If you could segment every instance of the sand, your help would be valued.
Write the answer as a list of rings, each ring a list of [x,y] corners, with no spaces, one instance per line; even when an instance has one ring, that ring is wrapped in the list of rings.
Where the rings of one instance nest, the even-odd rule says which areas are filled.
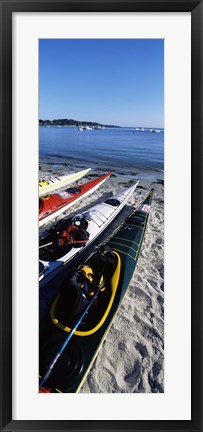
[[[148,224],[137,266],[130,285],[121,307],[101,348],[79,392],[88,393],[164,393],[164,190],[163,173],[152,171],[145,172],[140,170],[135,172],[127,172],[121,169],[115,168],[111,177],[96,192],[69,209],[57,219],[73,214],[91,206],[96,201],[103,201],[107,197],[129,186],[140,179],[139,185],[130,201],[118,217],[98,240],[98,244],[109,237],[114,228],[139,204],[153,186],[154,194]],[[62,175],[88,167],[87,165],[58,161],[51,162],[50,160],[40,164],[40,179],[51,174]],[[87,182],[107,172],[109,168],[95,165],[88,175],[81,179],[79,183]],[[41,314],[43,314],[51,301],[50,294],[50,286],[40,291]],[[52,297],[55,296],[60,286],[60,276],[52,286]],[[56,220],[40,229],[40,235],[56,221]]]

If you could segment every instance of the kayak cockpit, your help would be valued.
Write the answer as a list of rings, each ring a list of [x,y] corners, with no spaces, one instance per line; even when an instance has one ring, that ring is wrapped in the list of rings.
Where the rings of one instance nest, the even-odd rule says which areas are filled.
[[[72,195],[76,194],[80,194],[81,192],[81,188],[77,187],[71,187],[65,190],[65,192],[69,194],[74,194]]]
[[[70,251],[72,247],[76,248],[85,246],[85,245],[89,239],[89,232],[87,231],[88,225],[88,221],[83,217],[76,215],[75,217],[59,221],[59,223],[48,231],[48,232],[44,237],[40,239],[39,244],[39,259],[47,261],[54,261],[60,258]]]
[[[131,215],[126,219],[125,224],[126,225],[131,225],[139,227],[144,227],[146,218],[146,214],[144,212],[138,211],[137,212],[132,215]]]
[[[119,254],[114,251],[105,251],[102,258],[100,251],[93,255],[85,266],[89,271],[88,276],[84,274],[83,265],[74,273],[74,279],[77,284],[77,289],[73,289],[72,284],[73,276],[66,281],[61,292],[56,298],[51,308],[50,314],[53,323],[66,332],[70,332],[81,313],[78,313],[79,297],[84,294],[87,299],[87,287],[88,289],[88,300],[84,303],[83,310],[88,303],[96,290],[96,287],[93,283],[93,277],[98,280],[102,276],[104,279],[104,285],[101,289],[95,301],[89,310],[87,315],[74,334],[78,336],[88,336],[96,332],[104,323],[111,309],[116,293],[119,281],[121,269],[121,262]],[[86,284],[86,290],[84,290]],[[72,310],[70,310],[72,304]]]
[[[118,199],[114,198],[110,198],[106,200],[105,203],[106,204],[110,205],[114,207],[118,207],[121,203]]]

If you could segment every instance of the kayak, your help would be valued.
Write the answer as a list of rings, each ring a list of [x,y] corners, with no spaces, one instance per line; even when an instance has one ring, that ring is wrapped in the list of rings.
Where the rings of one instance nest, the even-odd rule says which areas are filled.
[[[112,173],[110,171],[108,174],[101,176],[101,177],[76,187],[70,187],[67,189],[57,193],[53,193],[47,196],[39,198],[39,227],[48,222],[55,217],[56,217],[83,198],[87,197],[89,195],[94,192],[109,178]]]
[[[39,331],[39,361],[40,383],[40,392],[78,393],[96,357],[113,321],[119,310],[135,271],[146,230],[153,194],[153,188],[140,206],[130,214],[115,232],[106,245],[102,246],[83,263],[79,265],[77,269],[72,270],[72,275],[68,275],[51,307],[50,313],[45,316],[40,322]],[[86,285],[90,286],[103,275],[104,284],[96,290],[96,300],[92,301],[91,307],[84,307],[83,319],[75,317],[77,323],[75,324],[73,316],[71,316],[70,303],[74,304],[72,295],[73,280],[80,281],[81,293]],[[111,256],[114,255],[114,262]]]
[[[119,255],[115,252],[113,252],[98,250],[90,259],[73,273],[72,282],[68,280],[60,294],[60,298],[57,297],[54,307],[54,311],[56,311],[57,316],[61,316],[63,321],[63,313],[65,312],[64,318],[67,316],[67,306],[70,312],[69,314],[68,325],[74,324],[74,317],[71,318],[71,306],[74,305],[74,310],[78,312],[78,303],[82,301],[78,299],[80,295],[83,300],[83,288],[79,294],[77,290],[77,285],[83,286],[89,282],[88,288],[86,285],[86,290],[89,289],[88,298],[86,296],[86,305],[91,298],[92,292],[98,285],[101,278],[104,283],[100,286],[101,290],[99,297],[91,300],[92,307],[88,307],[88,314],[85,313],[85,317],[80,326],[78,331],[75,332],[76,335],[87,336],[98,331],[105,321],[111,309],[116,293],[120,276],[121,266],[121,261]],[[50,341],[49,337],[45,336],[45,340],[41,335],[40,342],[41,346],[40,351],[40,373],[43,375],[46,368],[46,362],[51,360],[53,349],[53,339]],[[61,373],[60,381],[56,380],[59,389],[64,388],[64,380]],[[73,374],[76,378],[78,369],[77,362],[74,366]],[[92,280],[88,272],[92,270]],[[59,310],[63,307],[63,303],[65,306],[65,311]],[[64,328],[68,332],[72,330],[68,327]],[[83,311],[83,301],[80,310]],[[78,363],[79,368],[80,370],[80,363]],[[45,350],[47,354],[44,356]]]
[[[71,218],[62,219],[54,226],[50,228],[44,236],[39,239],[39,286],[42,286],[53,278],[62,268],[66,264],[83,249],[94,241],[114,219],[122,209],[132,195],[139,182],[139,180],[136,184],[109,198],[105,201],[94,206],[80,214],[77,214]]]
[[[39,196],[44,195],[73,182],[78,180],[85,175],[92,169],[90,168],[74,173],[68,174],[70,175],[56,177],[52,176],[48,178],[40,180],[39,183]]]

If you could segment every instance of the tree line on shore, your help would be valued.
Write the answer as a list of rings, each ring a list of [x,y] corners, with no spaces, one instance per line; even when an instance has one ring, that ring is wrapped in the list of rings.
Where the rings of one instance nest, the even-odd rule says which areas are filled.
[[[78,127],[82,126],[101,127],[118,127],[120,126],[111,125],[107,125],[95,122],[84,121],[80,121],[72,119],[60,119],[50,120],[48,119],[44,120],[40,119],[39,121],[39,125],[42,126],[74,126]]]

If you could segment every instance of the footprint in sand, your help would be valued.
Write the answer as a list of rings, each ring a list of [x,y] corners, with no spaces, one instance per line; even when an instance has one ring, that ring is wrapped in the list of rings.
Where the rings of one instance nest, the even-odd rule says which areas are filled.
[[[124,378],[125,382],[129,383],[127,384],[133,387],[134,386],[137,384],[138,380],[140,380],[141,365],[139,361],[137,360],[134,366],[134,367],[133,371],[127,374]]]
[[[162,264],[158,266],[157,265],[157,269],[162,279],[164,279],[164,265]]]
[[[124,351],[126,350],[126,344],[124,342],[120,342],[119,344],[118,342],[118,349]]]
[[[138,342],[136,342],[135,347],[139,352],[143,359],[148,356],[148,351],[146,347],[147,346],[145,346],[142,344]]]
[[[155,215],[158,220],[160,220],[160,216],[159,212],[155,211]]]
[[[158,380],[159,378],[160,373],[162,373],[163,367],[161,363],[155,362],[153,365],[152,370],[149,372],[148,377],[149,384],[151,388],[152,393],[162,393],[164,392],[162,384],[160,384]]]
[[[150,297],[141,289],[137,287],[134,291],[135,297],[145,303],[146,306],[151,307],[152,307],[152,301]]]
[[[153,252],[157,252],[157,250],[162,250],[162,246],[160,244],[156,243],[155,243],[151,245],[151,251]]]
[[[161,237],[157,237],[156,242],[156,244],[160,245],[163,244],[163,239]]]

